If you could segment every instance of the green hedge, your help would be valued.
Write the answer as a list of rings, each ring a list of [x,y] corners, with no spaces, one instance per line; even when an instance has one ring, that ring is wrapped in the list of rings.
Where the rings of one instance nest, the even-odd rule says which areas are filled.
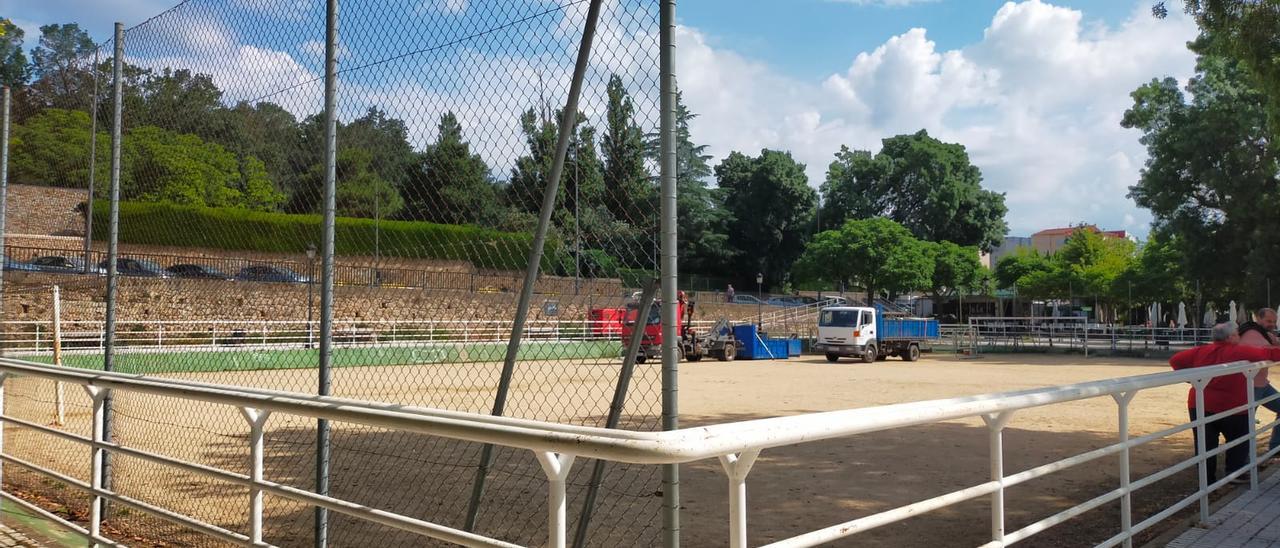
[[[263,212],[232,208],[215,208],[164,203],[122,202],[120,206],[120,228],[119,239],[121,243],[283,253],[304,253],[310,243],[320,244],[322,216]],[[464,225],[450,225],[422,222],[381,220],[378,224],[379,235],[375,239],[375,221],[371,219],[339,217],[336,224],[335,249],[338,255],[373,255],[376,243],[382,256],[469,261],[478,268],[521,270],[525,268],[532,240],[531,234],[505,232]],[[94,235],[96,239],[106,239],[109,207],[105,201],[97,201],[94,208]],[[543,256],[552,257],[558,255],[559,243],[549,238]]]

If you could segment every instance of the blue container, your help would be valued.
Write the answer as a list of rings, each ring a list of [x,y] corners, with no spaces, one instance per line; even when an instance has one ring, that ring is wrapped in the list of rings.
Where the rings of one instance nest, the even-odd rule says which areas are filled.
[[[762,339],[758,334],[757,326],[751,324],[734,326],[733,330],[735,338],[742,343],[742,348],[738,356],[743,359],[786,359],[789,354],[789,339]]]
[[[801,356],[802,350],[801,339],[796,338],[794,339],[787,339],[788,347],[788,356],[791,357]]]

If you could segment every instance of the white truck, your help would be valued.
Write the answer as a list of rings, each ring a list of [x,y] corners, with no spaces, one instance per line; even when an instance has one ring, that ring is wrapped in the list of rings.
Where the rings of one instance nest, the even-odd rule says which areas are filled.
[[[823,308],[819,314],[818,337],[812,349],[823,354],[829,362],[836,362],[841,357],[852,356],[868,363],[891,356],[900,357],[907,361],[918,361],[922,349],[939,338],[939,325],[936,319],[910,318],[904,314],[885,311],[882,305],[872,307],[836,306]]]

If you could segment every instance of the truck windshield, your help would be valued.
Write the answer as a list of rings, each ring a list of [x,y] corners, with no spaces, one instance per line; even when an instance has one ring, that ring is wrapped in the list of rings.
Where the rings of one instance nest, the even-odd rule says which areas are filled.
[[[656,302],[650,307],[649,316],[647,320],[647,325],[658,325],[661,321],[660,305]],[[633,303],[628,303],[625,321],[625,325],[634,325],[639,311],[639,306]]]
[[[832,327],[856,327],[859,325],[858,320],[859,312],[855,310],[823,310],[820,316],[819,326]]]

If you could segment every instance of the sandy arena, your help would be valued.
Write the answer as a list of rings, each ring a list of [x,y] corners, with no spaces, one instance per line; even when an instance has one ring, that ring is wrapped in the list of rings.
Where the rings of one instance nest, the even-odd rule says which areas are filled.
[[[894,359],[868,364],[846,360],[830,365],[820,355],[782,361],[684,363],[681,368],[680,411],[685,426],[1013,390],[1167,371],[1165,361],[1020,353],[964,360],[948,355],[928,355],[916,364]],[[749,536],[755,546],[986,481],[988,473],[988,430],[977,418],[764,451],[748,480]],[[335,424],[334,493],[366,503],[454,523],[464,512],[477,448],[414,436],[415,452],[439,464],[434,472],[386,456],[409,443],[404,436]],[[239,472],[247,472],[244,426],[234,409],[139,395],[117,396],[119,437],[126,445],[158,451]],[[497,363],[337,369],[335,383],[337,395],[481,411],[487,408]],[[1108,397],[1016,413],[1005,432],[1006,475],[1115,441],[1116,406]],[[116,483],[125,493],[243,531],[247,491],[120,457]],[[1116,458],[1107,458],[1010,489],[1006,501],[1010,531],[1117,487]],[[989,540],[989,503],[983,498],[854,537],[839,545],[928,546],[976,546]],[[727,545],[727,485],[716,461],[701,461],[682,467],[682,538],[687,547]],[[491,534],[544,520],[541,474],[530,456],[515,453],[497,465],[497,473],[513,479],[489,495],[494,505],[515,504],[520,510],[506,515],[486,514]],[[310,488],[314,430],[310,421],[273,415],[267,430],[267,480]],[[6,431],[6,449],[47,463],[55,469],[87,480],[88,450],[11,426]],[[530,361],[521,367],[540,376],[558,375],[560,386],[599,410],[612,389],[608,362],[565,365]],[[1096,544],[1118,532],[1118,505],[1112,503],[1028,540],[1026,546],[1079,546]],[[1153,432],[1185,421],[1184,385],[1141,392],[1131,404],[1131,436]],[[284,545],[309,544],[310,509],[268,496],[268,541]],[[22,378],[9,389],[8,413],[45,424],[52,421],[51,384]],[[181,375],[187,379],[297,389],[314,383],[314,370]],[[1189,433],[1138,449],[1132,455],[1134,480],[1190,456]],[[1136,494],[1134,523],[1194,490],[1194,471],[1184,472]],[[336,521],[335,545],[394,544],[408,540],[381,527],[367,528],[344,518]],[[655,514],[647,523],[643,540],[607,533],[628,516],[614,512],[594,519],[593,546],[648,543],[661,521]],[[88,434],[88,402],[78,387],[67,387],[69,431]],[[658,365],[649,363],[638,370],[636,406],[652,409]],[[526,402],[558,396],[544,385],[516,379],[512,401],[517,410]],[[168,529],[129,527],[130,514],[118,518],[124,528],[148,538],[162,531],[170,544],[195,544],[199,539]],[[659,499],[655,474],[640,480],[646,500],[630,503],[636,512],[653,513]],[[413,368],[455,368],[449,382],[428,387],[428,375],[414,375]],[[429,486],[434,497],[396,495],[406,485]],[[75,516],[84,498],[67,494],[68,512]],[[379,466],[377,477],[355,475],[358,466]],[[556,414],[561,421],[577,412],[568,406]],[[1152,533],[1179,525],[1182,520],[1169,520]],[[571,489],[570,528],[576,515]],[[33,480],[48,489],[52,482]]]

